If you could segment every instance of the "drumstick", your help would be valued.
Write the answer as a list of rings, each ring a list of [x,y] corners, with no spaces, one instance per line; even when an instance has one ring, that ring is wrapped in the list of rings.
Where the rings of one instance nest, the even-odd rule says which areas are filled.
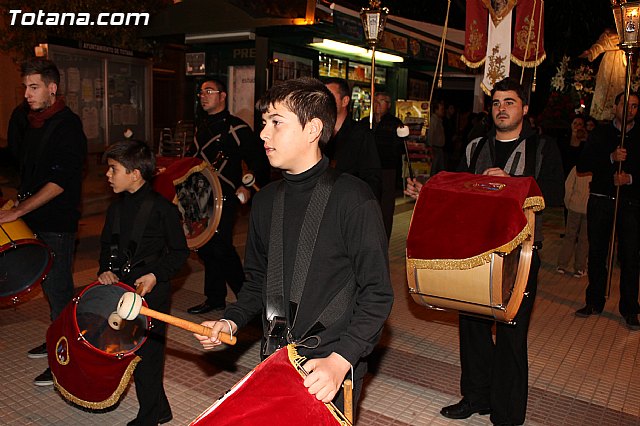
[[[114,311],[109,315],[108,319],[108,323],[111,328],[115,330],[120,330],[124,327],[123,318],[115,311]],[[138,286],[137,288],[136,286],[136,294],[140,295],[143,291],[143,287],[142,286]]]
[[[134,319],[140,314],[159,320],[197,334],[212,337],[212,328],[197,324],[187,320],[159,312],[148,308],[142,305],[142,298],[134,292],[127,292],[121,296],[116,312],[119,316],[126,320],[130,320]],[[231,345],[235,345],[237,338],[226,333],[220,332],[218,338],[221,342]]]
[[[246,173],[242,178],[242,182],[245,187],[253,187],[257,193],[260,189],[255,183],[255,178],[253,174],[249,173]]]
[[[0,209],[1,210],[10,210],[12,207],[13,209],[14,204],[13,200],[8,200]]]

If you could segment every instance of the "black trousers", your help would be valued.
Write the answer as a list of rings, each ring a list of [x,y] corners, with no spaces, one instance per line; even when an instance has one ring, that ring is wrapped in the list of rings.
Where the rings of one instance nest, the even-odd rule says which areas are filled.
[[[134,370],[134,379],[139,408],[137,416],[138,424],[145,426],[157,426],[159,418],[168,416],[171,410],[163,385],[163,376],[165,360],[166,338],[166,323],[159,321],[153,320],[151,329],[145,344],[135,353],[142,358]],[[159,282],[151,293],[146,295],[145,299],[151,309],[166,313],[170,313],[170,286],[166,283],[161,287]]]
[[[528,294],[523,300],[512,325],[481,318],[460,314],[459,320],[461,369],[461,395],[473,404],[488,404],[491,408],[491,422],[497,423],[523,424],[525,419],[528,391],[528,368],[527,337],[530,318],[535,299],[540,259],[537,250],[534,250],[526,290]],[[492,335],[492,327],[495,322],[496,329],[495,344]]]
[[[618,220],[618,247],[621,271],[620,282],[620,291],[619,312],[624,316],[636,314],[640,313],[640,307],[638,303],[640,271],[639,268],[640,261],[639,257],[640,253],[640,202],[625,200],[620,200]]]
[[[608,252],[614,215],[615,201],[607,198],[591,195],[588,201],[587,210],[587,228],[589,245],[588,264],[588,274],[589,282],[586,292],[585,303],[591,305],[600,310],[604,309],[605,299],[605,293],[607,277],[607,268]]]
[[[239,205],[239,201],[235,195],[225,195],[226,199],[223,208],[219,225],[215,234],[205,245],[198,249],[197,253],[204,265],[205,272],[204,281],[204,293],[209,304],[215,306],[224,305],[227,292],[227,282],[236,295],[240,292],[244,279],[244,273],[240,258],[233,244],[233,229]]]

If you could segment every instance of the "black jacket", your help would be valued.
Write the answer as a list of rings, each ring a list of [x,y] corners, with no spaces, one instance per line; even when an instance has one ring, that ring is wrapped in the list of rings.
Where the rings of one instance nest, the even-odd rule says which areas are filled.
[[[335,182],[321,222],[293,332],[296,339],[315,323],[321,313],[337,293],[352,280],[356,281],[355,295],[345,313],[326,329],[317,334],[321,340],[319,347],[313,349],[298,347],[301,355],[313,358],[325,357],[334,352],[340,354],[354,366],[372,351],[379,338],[384,323],[391,310],[393,298],[388,265],[387,240],[378,203],[362,181],[348,174],[341,174]],[[269,260],[268,249],[271,236],[271,215],[278,182],[274,182],[261,190],[255,197],[251,214],[244,264],[246,279],[236,304],[227,308],[224,317],[234,321],[241,328],[253,317],[263,311],[266,297],[266,274]],[[288,301],[293,272],[297,243],[305,212],[316,182],[328,167],[329,159],[325,158],[309,170],[299,175],[284,174],[285,187],[284,236],[284,297]]]

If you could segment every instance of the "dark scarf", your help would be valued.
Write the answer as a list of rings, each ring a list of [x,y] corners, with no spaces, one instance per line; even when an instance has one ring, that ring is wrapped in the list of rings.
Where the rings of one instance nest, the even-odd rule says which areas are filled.
[[[65,107],[65,103],[63,98],[57,98],[53,105],[43,110],[39,111],[30,110],[28,114],[28,120],[31,128],[42,128],[46,120],[50,118],[57,113],[61,111]]]

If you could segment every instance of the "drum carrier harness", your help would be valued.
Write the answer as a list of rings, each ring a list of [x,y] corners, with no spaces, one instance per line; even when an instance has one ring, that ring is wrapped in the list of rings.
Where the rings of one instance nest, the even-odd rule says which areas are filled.
[[[306,210],[297,246],[288,306],[289,316],[285,313],[286,305],[284,300],[283,273],[284,251],[283,237],[285,185],[284,181],[279,183],[273,203],[270,238],[268,251],[267,290],[265,317],[267,322],[266,339],[261,354],[264,359],[280,348],[290,343],[295,343],[302,347],[315,348],[322,342],[317,334],[331,325],[343,315],[351,300],[356,288],[355,277],[337,293],[312,325],[299,335],[294,337],[292,331],[296,323],[298,309],[305,285],[321,221],[335,181],[339,174],[332,169],[327,169],[319,179],[312,193],[311,198]],[[305,343],[311,339],[317,340],[311,345]],[[291,317],[291,324],[287,321]]]

